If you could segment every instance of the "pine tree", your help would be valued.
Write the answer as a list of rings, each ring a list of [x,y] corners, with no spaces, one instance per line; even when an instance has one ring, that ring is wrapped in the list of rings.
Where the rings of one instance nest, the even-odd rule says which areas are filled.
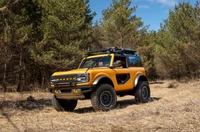
[[[131,2],[130,0],[113,0],[109,8],[106,9],[102,11],[103,17],[100,22],[101,24],[101,32],[103,36],[103,40],[102,43],[107,46],[111,46],[128,47],[132,47],[136,49],[136,47],[137,43],[140,38],[140,33],[142,30],[143,22],[140,20],[142,19],[133,14],[136,10],[137,6],[131,7],[130,8]]]
[[[172,35],[177,41],[175,45],[177,50],[179,53],[181,62],[184,66],[182,67],[183,71],[185,71],[183,75],[188,77],[190,78],[193,76],[198,76],[198,69],[200,62],[200,58],[198,54],[197,54],[200,50],[200,23],[200,8],[198,0],[195,5],[196,6],[192,6],[189,2],[184,2],[180,3],[174,7],[174,10],[170,10],[169,13],[169,17],[166,21],[166,25],[169,31]]]
[[[28,51],[30,47],[33,42],[32,42],[34,35],[38,30],[37,26],[39,23],[41,15],[40,7],[38,5],[37,1],[33,0],[28,0],[30,1],[24,0],[12,0],[10,1],[3,1],[1,5],[2,5],[0,9],[1,22],[0,22],[3,33],[1,32],[1,36],[3,34],[2,41],[1,41],[4,45],[5,51],[4,49],[6,55],[10,56],[8,60],[6,59],[4,66],[4,73],[3,82],[6,82],[6,76],[8,76],[10,82],[15,83],[17,83],[17,91],[19,91],[23,90],[23,89],[26,84],[26,75],[29,67],[28,66],[30,60],[30,56]]]
[[[42,73],[42,79],[44,76],[49,77],[51,73],[55,71],[62,70],[68,70],[74,68],[76,68],[84,55],[85,51],[91,47],[91,44],[88,39],[91,33],[91,29],[92,21],[94,15],[89,8],[88,1],[78,0],[59,0],[53,1],[45,0],[40,3],[43,9],[44,9],[43,14],[42,23],[40,27],[42,33],[42,37],[41,41],[37,42],[31,50],[31,55],[33,60],[41,67],[40,69]],[[45,69],[49,69],[48,73],[45,73]],[[47,78],[43,80],[50,80]]]
[[[155,58],[155,52],[156,36],[157,35],[156,31],[150,31],[146,33],[145,33],[141,36],[141,40],[139,42],[139,48],[137,50],[140,54],[142,58],[143,64],[145,68],[148,72],[148,79],[154,81],[158,78],[158,74],[156,69]]]

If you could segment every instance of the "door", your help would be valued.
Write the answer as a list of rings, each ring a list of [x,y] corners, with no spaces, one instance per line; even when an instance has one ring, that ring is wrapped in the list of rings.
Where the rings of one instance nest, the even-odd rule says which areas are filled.
[[[121,64],[121,65],[117,67],[115,67],[113,68],[115,75],[115,77],[117,84],[115,88],[116,91],[120,91],[129,90],[133,89],[133,82],[131,78],[131,70],[132,69],[128,68],[126,61],[126,57],[115,57],[114,62],[122,63]]]

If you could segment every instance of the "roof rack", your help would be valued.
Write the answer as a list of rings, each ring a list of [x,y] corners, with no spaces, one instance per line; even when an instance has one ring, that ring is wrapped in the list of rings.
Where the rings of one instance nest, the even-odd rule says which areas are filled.
[[[121,49],[117,47],[108,47],[103,49],[97,50],[88,51],[86,55],[88,56],[102,54],[109,54],[113,53],[120,54],[135,54],[136,52],[136,51],[129,48],[121,48]]]

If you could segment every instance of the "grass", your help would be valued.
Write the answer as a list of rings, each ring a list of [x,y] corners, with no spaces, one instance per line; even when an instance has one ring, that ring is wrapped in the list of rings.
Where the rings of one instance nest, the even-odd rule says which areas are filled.
[[[156,131],[160,132],[167,131],[193,131],[197,132],[200,131],[200,82],[196,81],[185,83],[179,83],[175,81],[167,81],[163,82],[150,84],[152,97],[149,103],[136,105],[135,102],[134,97],[128,96],[118,98],[117,108],[108,112],[94,112],[91,106],[90,100],[85,100],[79,101],[77,106],[74,112],[57,112],[52,108],[50,99],[52,94],[43,92],[25,93],[12,93],[0,94],[0,131],[3,132],[17,131],[22,132],[44,132],[42,131],[50,132],[57,131],[61,132],[72,131],[81,132],[85,131],[98,132],[102,131],[119,132],[125,131],[152,132]]]

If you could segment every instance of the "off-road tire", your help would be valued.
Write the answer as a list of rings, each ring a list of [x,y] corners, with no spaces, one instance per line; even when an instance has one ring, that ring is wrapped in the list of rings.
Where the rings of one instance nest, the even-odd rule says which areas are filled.
[[[117,98],[116,93],[114,89],[111,85],[107,84],[103,84],[99,86],[96,90],[91,93],[91,103],[93,107],[94,110],[97,111],[108,111],[114,108],[116,104],[117,100]]]
[[[71,100],[59,99],[55,97],[57,96],[53,95],[52,100],[52,104],[57,111],[73,111],[75,108],[77,104],[77,100]]]
[[[145,81],[140,81],[137,86],[136,89],[135,96],[135,100],[137,104],[142,103],[147,103],[149,101],[150,95],[150,88],[147,82]]]

